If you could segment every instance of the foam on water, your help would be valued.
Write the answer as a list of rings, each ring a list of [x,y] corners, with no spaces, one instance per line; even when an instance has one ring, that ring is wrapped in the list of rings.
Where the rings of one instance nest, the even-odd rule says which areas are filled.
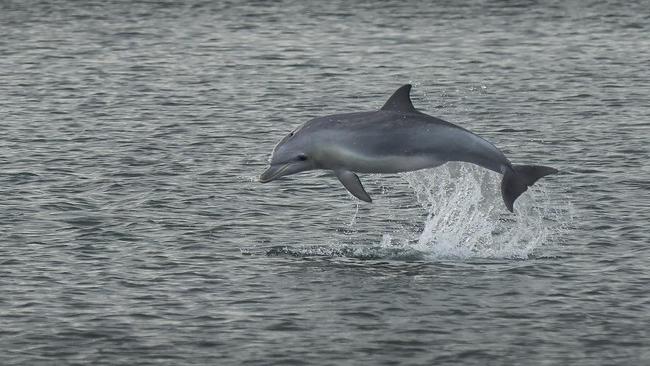
[[[505,208],[500,195],[500,175],[469,164],[450,163],[438,168],[402,174],[401,181],[391,181],[388,177],[375,176],[375,180],[369,177],[368,182],[384,184],[372,206],[360,213],[360,202],[350,195],[353,206],[352,216],[343,217],[338,233],[343,235],[334,235],[326,242],[313,245],[281,245],[262,248],[266,255],[304,257],[343,257],[367,260],[422,260],[455,259],[462,260],[478,258],[503,259],[526,259],[544,256],[561,242],[562,237],[571,225],[573,208],[568,200],[547,189],[543,179],[518,198],[515,207],[515,213],[509,213]],[[373,231],[381,238],[373,242]],[[412,194],[405,194],[410,187]]]

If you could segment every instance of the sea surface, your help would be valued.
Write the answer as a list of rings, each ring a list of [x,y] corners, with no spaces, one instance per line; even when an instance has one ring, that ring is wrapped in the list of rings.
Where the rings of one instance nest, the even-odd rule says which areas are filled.
[[[0,365],[649,365],[650,361],[650,10],[646,1],[180,1],[27,1],[0,1]],[[551,165],[561,173],[544,178],[516,202],[514,215],[506,211],[499,194],[500,175],[471,165],[455,163],[414,173],[360,176],[375,203],[365,204],[350,195],[330,172],[308,172],[266,184],[257,182],[275,144],[288,132],[312,118],[335,113],[378,109],[399,85],[413,83],[412,99],[419,110],[467,128],[494,143],[515,163]]]

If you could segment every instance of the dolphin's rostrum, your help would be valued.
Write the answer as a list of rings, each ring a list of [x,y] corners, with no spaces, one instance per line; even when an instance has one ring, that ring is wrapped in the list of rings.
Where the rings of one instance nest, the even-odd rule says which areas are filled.
[[[313,119],[286,135],[274,148],[269,168],[259,178],[260,182],[265,183],[288,175],[310,170],[321,169],[332,170],[348,191],[356,197],[367,202],[372,201],[355,173],[395,173],[435,167],[450,161],[456,161],[472,163],[502,174],[501,193],[507,209],[512,212],[514,201],[541,177],[559,172],[554,168],[535,165],[514,165],[491,143],[467,130],[450,123],[423,113],[415,109],[410,99],[411,84],[399,87],[379,111],[338,114]]]

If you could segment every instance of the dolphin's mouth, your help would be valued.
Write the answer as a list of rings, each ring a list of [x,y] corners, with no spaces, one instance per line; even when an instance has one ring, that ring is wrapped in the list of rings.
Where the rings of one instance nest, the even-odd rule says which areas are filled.
[[[281,176],[283,172],[285,172],[287,169],[291,164],[292,163],[288,163],[278,166],[271,166],[265,171],[261,174],[259,178],[259,182],[264,183],[270,182],[271,181]]]

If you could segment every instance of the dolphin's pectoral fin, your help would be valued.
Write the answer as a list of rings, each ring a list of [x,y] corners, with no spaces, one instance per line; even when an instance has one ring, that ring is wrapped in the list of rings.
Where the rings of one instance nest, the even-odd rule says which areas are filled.
[[[340,181],[349,192],[356,197],[366,202],[372,202],[371,197],[367,193],[361,183],[358,176],[354,173],[350,171],[344,170],[336,170],[335,173]]]

